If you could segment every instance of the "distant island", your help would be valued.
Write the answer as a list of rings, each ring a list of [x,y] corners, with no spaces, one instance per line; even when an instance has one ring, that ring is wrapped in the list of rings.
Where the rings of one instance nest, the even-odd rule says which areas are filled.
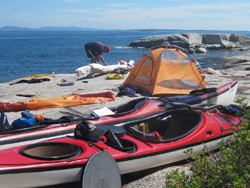
[[[100,31],[105,29],[86,28],[76,27],[70,26],[72,27],[53,27],[47,26],[49,27],[34,28],[36,29],[22,27],[10,26],[5,26],[0,28],[0,31]]]

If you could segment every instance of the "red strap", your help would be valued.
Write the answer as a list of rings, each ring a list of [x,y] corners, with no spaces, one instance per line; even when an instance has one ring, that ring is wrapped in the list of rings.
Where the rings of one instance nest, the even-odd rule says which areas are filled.
[[[99,138],[103,139],[103,142],[106,142],[107,140],[106,136],[102,136]]]
[[[152,133],[154,134],[153,135],[157,140],[162,139],[164,138],[156,131]]]

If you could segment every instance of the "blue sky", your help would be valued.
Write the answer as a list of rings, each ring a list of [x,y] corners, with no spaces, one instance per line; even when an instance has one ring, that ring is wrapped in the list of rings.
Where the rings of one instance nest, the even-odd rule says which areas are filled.
[[[250,0],[233,1],[229,0],[196,0],[134,0],[119,1],[115,0],[30,0],[0,0],[0,27],[7,26],[13,26],[33,28],[38,28],[48,26],[53,26],[62,27],[73,26],[87,28],[110,29],[180,29],[195,30],[199,29],[206,30],[246,30],[250,31]]]

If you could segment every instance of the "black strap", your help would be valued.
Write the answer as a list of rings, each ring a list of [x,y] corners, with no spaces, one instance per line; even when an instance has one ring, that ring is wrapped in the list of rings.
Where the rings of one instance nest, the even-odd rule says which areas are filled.
[[[105,150],[101,147],[95,144],[90,140],[89,139],[89,143],[88,141],[90,147],[93,145],[94,146],[100,150],[103,151]]]

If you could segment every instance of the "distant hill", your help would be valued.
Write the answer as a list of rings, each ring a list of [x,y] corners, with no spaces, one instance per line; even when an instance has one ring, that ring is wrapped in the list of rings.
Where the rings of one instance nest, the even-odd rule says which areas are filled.
[[[9,26],[5,26],[1,28],[0,27],[0,31],[100,31],[104,29],[85,28],[77,27],[53,27],[47,26],[49,27],[43,27],[34,29],[21,27]]]
[[[43,31],[99,31],[103,29],[86,28],[76,27],[71,26],[73,27],[53,27],[47,26],[49,27],[42,27],[34,30]]]
[[[10,26],[7,26],[0,28],[0,31],[27,31],[32,30],[32,29],[20,27]]]

